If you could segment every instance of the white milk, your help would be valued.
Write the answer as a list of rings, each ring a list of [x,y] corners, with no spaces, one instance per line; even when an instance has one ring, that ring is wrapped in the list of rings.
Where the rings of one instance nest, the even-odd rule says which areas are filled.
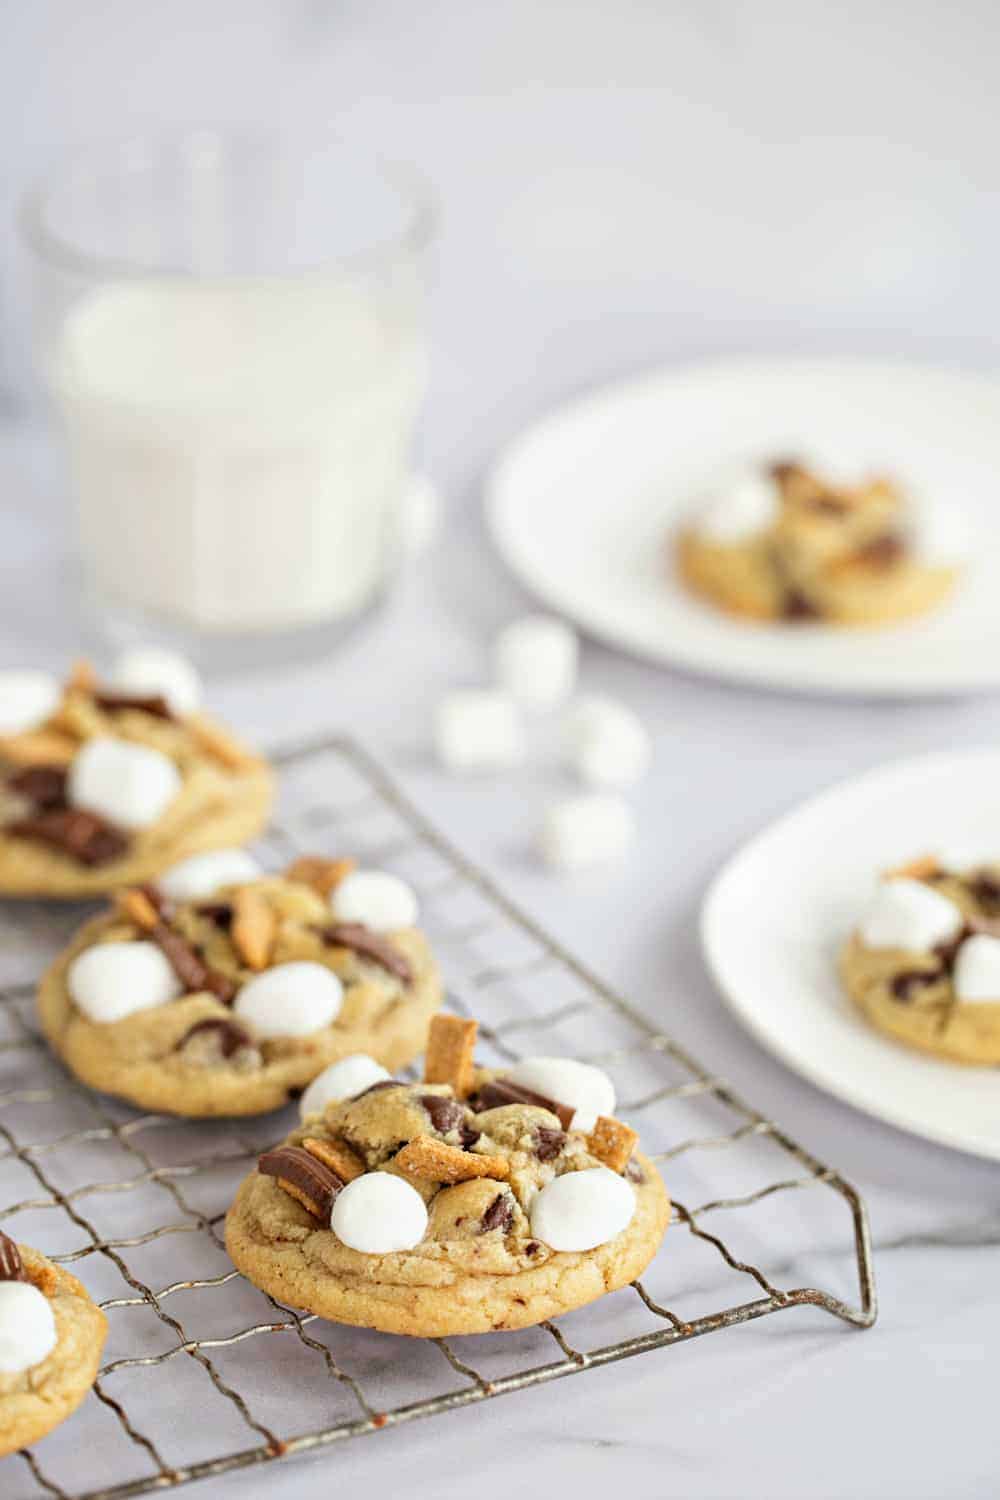
[[[390,560],[394,517],[404,482],[411,431],[424,384],[425,358],[407,317],[388,327],[390,307],[344,282],[316,276],[293,282],[253,280],[206,283],[150,280],[108,285],[81,300],[64,323],[51,371],[54,393],[64,416],[79,498],[82,550],[92,578],[105,599],[143,608],[199,630],[225,632],[282,630],[322,623],[356,612],[378,591]]]

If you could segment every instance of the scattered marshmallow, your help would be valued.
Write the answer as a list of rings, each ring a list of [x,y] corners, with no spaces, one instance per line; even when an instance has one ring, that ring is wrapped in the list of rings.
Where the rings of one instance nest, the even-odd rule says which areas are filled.
[[[956,997],[963,1002],[1000,1002],[1000,939],[984,934],[977,934],[968,938],[959,949],[956,960],[953,979]]]
[[[165,648],[150,646],[129,649],[120,655],[112,669],[111,684],[122,693],[138,696],[163,696],[172,713],[181,717],[195,712],[201,704],[203,693],[200,677],[191,663],[181,656]]]
[[[737,543],[765,530],[778,519],[781,503],[779,487],[769,472],[758,468],[741,468],[725,475],[713,489],[711,496],[698,510],[693,520],[695,530],[710,541],[725,544]]]
[[[16,735],[36,729],[48,719],[60,702],[62,689],[57,678],[46,672],[31,670],[8,670],[0,672],[0,735]]]
[[[571,797],[551,805],[545,815],[538,839],[539,850],[545,862],[556,869],[571,871],[617,858],[624,854],[636,838],[636,823],[632,810],[621,797],[610,793],[590,793]]]
[[[650,736],[638,716],[626,705],[601,695],[586,695],[569,710],[566,727],[567,750],[571,765],[584,782],[591,786],[621,788],[634,784],[647,772],[652,758],[652,748]]]
[[[183,986],[164,954],[156,944],[148,941],[131,941],[118,943],[102,943],[83,951],[71,963],[67,972],[67,984],[71,998],[88,1019],[98,1024],[114,1023],[131,1014],[171,1002],[183,994]]]
[[[337,921],[360,924],[377,933],[388,933],[416,925],[418,917],[418,902],[413,890],[404,880],[387,872],[361,869],[349,873],[334,888],[329,897],[331,910]]]
[[[75,756],[69,770],[67,793],[71,805],[99,814],[125,829],[142,829],[158,821],[181,788],[181,778],[174,762],[158,750],[105,736],[97,736],[86,743]]]
[[[533,1199],[530,1210],[531,1233],[555,1251],[585,1251],[593,1249],[613,1238],[627,1227],[635,1213],[635,1195],[630,1183],[605,1166],[563,1174],[544,1186]]]
[[[0,1375],[20,1374],[43,1361],[54,1350],[57,1340],[56,1324],[51,1303],[35,1285],[23,1281],[0,1281]]]
[[[222,887],[249,882],[259,878],[262,872],[258,862],[246,851],[234,848],[211,851],[191,856],[170,868],[159,877],[157,884],[162,894],[174,901],[196,900],[210,896]]]
[[[859,928],[861,939],[867,947],[875,949],[899,949],[912,952],[928,950],[955,937],[963,926],[963,916],[956,905],[934,889],[910,878],[892,878],[879,883],[872,903]]]
[[[475,772],[507,769],[520,763],[524,755],[523,728],[515,701],[509,694],[491,689],[469,689],[451,692],[439,703],[435,723],[435,738],[438,757],[447,770],[461,772]]]
[[[519,704],[528,709],[546,709],[555,707],[569,698],[575,686],[579,651],[576,633],[568,624],[553,616],[529,615],[511,623],[500,632],[494,646],[495,671],[499,684]]]
[[[575,1110],[571,1128],[588,1132],[593,1129],[598,1115],[613,1116],[616,1101],[613,1083],[606,1073],[598,1067],[572,1059],[545,1056],[521,1059],[504,1074],[513,1082]]]
[[[911,499],[907,508],[905,524],[905,534],[907,542],[920,561],[931,565],[946,566],[958,566],[968,561],[972,549],[970,529],[966,514],[950,502],[918,496]]]
[[[427,1231],[427,1209],[418,1191],[401,1177],[385,1172],[373,1172],[359,1176],[345,1186],[335,1198],[331,1215],[331,1229],[346,1246],[366,1254],[382,1254],[411,1249],[419,1243]]]
[[[325,1028],[335,1020],[343,1005],[343,987],[340,980],[331,970],[314,961],[303,960],[281,963],[253,977],[238,991],[233,1007],[235,1015],[249,1025],[258,1039],[305,1036]]]
[[[383,1066],[366,1054],[353,1054],[332,1063],[317,1076],[307,1088],[300,1101],[300,1116],[304,1120],[309,1114],[321,1114],[329,1103],[355,1097],[375,1083],[390,1079],[391,1075]]]

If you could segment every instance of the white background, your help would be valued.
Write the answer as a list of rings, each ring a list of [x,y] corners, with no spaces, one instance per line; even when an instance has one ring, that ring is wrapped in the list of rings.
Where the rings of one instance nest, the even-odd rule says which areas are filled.
[[[420,454],[449,497],[449,524],[436,550],[332,662],[300,673],[224,684],[215,700],[246,729],[270,740],[345,723],[380,750],[432,814],[563,937],[868,1194],[878,1246],[883,1315],[874,1332],[850,1335],[806,1311],[340,1449],[317,1461],[207,1484],[196,1495],[322,1496],[341,1486],[372,1497],[542,1494],[728,1497],[962,1497],[995,1494],[995,1391],[984,1349],[1000,1335],[996,1272],[1000,1200],[996,1168],[912,1141],[822,1097],[767,1058],[729,1020],[703,972],[694,936],[697,904],[708,877],[743,836],[820,785],[898,754],[994,739],[1000,720],[995,701],[900,705],[812,702],[712,686],[588,648],[586,678],[629,699],[657,733],[656,772],[635,796],[644,834],[638,855],[619,871],[565,886],[538,872],[528,853],[529,828],[556,782],[544,773],[515,784],[451,784],[435,772],[427,756],[428,707],[441,686],[481,675],[490,631],[524,602],[489,553],[477,512],[483,470],[502,441],[559,397],[653,363],[729,351],[880,352],[994,366],[997,346],[996,59],[1000,27],[992,4],[781,4],[439,0],[142,5],[7,0],[0,10],[0,212],[7,220],[21,180],[67,142],[165,123],[280,119],[412,156],[436,182],[445,207],[433,310],[435,369]],[[4,659],[62,661],[76,635],[62,483],[35,423],[20,284],[11,247],[3,251],[0,383],[9,420],[0,443],[0,642]]]

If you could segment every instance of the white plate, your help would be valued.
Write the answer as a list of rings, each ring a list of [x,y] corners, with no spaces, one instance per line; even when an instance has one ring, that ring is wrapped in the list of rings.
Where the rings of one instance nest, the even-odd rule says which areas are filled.
[[[1000,1070],[968,1067],[912,1052],[871,1029],[841,990],[835,968],[837,949],[856,921],[878,871],[923,852],[961,850],[971,864],[1000,852],[1000,752],[984,750],[941,754],[897,762],[831,788],[779,820],[740,850],[715,879],[704,901],[701,917],[702,946],[710,971],[731,1009],[758,1041],[809,1080],[866,1112],[930,1140],[1000,1160]]]
[[[494,539],[507,564],[536,595],[598,638],[654,660],[743,681],[814,693],[910,696],[980,690],[1000,686],[1000,649],[984,649],[984,640],[1000,641],[1000,530],[996,507],[1000,461],[1000,382],[982,375],[861,360],[726,361],[663,372],[589,396],[551,415],[520,437],[502,458],[490,479],[486,506]],[[966,510],[978,541],[976,557],[952,603],[922,621],[875,631],[840,631],[819,625],[773,626],[732,621],[689,595],[666,567],[666,537],[714,467],[735,457],[785,455],[811,458],[851,474],[874,464],[931,494],[954,498]]]

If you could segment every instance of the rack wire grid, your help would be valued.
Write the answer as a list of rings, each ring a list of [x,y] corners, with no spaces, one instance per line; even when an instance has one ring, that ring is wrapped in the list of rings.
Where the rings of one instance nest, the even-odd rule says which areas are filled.
[[[605,1067],[615,1078],[621,1115],[641,1129],[643,1148],[662,1166],[675,1203],[671,1228],[642,1280],[583,1309],[525,1331],[434,1340],[406,1339],[330,1324],[284,1306],[247,1284],[226,1258],[222,1236],[226,1205],[261,1149],[286,1133],[292,1115],[249,1121],[191,1122],[137,1111],[78,1085],[48,1053],[34,1021],[33,979],[80,919],[80,912],[27,903],[0,923],[0,1221],[6,1231],[78,1272],[110,1317],[105,1363],[83,1407],[40,1448],[6,1459],[0,1492],[76,1500],[118,1500],[298,1454],[687,1342],[697,1336],[805,1305],[862,1329],[877,1316],[866,1209],[856,1190],[750,1105],[543,930],[428,822],[371,756],[351,739],[335,738],[277,755],[282,782],[277,815],[261,845],[263,861],[277,867],[303,852],[347,853],[405,876],[419,893],[423,919],[448,980],[447,1006],[480,1019],[481,1056],[497,1065],[527,1051],[576,1055]],[[804,1279],[819,1266],[819,1280],[841,1282],[839,1294]]]

